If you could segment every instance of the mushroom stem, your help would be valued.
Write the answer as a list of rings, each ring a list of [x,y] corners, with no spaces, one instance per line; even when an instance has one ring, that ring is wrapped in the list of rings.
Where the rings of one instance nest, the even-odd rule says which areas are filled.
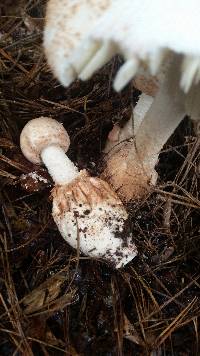
[[[147,112],[150,108],[154,99],[152,96],[148,95],[142,93],[140,96],[138,101],[136,105],[133,110],[133,113],[130,118],[125,124],[122,128],[117,124],[113,126],[112,130],[109,133],[105,147],[103,151],[105,153],[109,153],[112,149],[112,153],[113,155],[115,149],[119,150],[119,145],[123,143],[123,142],[132,138],[135,136]]]
[[[134,108],[133,112],[134,124],[133,122],[134,130],[134,135],[136,135],[139,129],[142,122],[150,108],[154,100],[154,99],[152,96],[142,93],[140,96],[138,101],[135,107]]]
[[[79,173],[78,170],[74,164],[66,155],[63,149],[60,147],[56,145],[50,145],[43,149],[41,153],[41,157],[43,162],[47,168],[49,173],[56,184],[61,185],[67,184],[77,177]]]
[[[158,155],[162,148],[184,117],[185,116],[184,99],[184,94],[180,88],[179,83],[180,80],[179,65],[177,61],[171,65],[165,79],[158,92],[150,108],[140,126],[136,135],[136,141],[135,143],[137,151],[141,159],[147,159],[153,156]]]

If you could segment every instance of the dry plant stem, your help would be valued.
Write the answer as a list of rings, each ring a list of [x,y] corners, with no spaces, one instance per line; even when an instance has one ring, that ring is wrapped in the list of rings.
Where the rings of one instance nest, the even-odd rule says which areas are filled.
[[[118,152],[111,153],[107,160],[105,172],[103,174],[104,178],[106,176],[113,188],[115,189],[122,200],[128,201],[132,199],[141,199],[148,191],[150,183],[155,184],[157,175],[154,169],[158,159],[158,156],[163,146],[167,141],[181,121],[185,115],[184,100],[184,94],[179,88],[179,81],[180,77],[179,68],[179,60],[175,60],[170,66],[165,80],[161,86],[157,95],[145,116],[136,134],[135,139],[125,143],[119,148]],[[118,168],[120,165],[120,171]]]

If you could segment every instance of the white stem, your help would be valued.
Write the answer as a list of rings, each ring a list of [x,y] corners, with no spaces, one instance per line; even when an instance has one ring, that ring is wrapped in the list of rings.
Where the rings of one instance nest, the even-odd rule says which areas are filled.
[[[61,147],[55,145],[51,145],[43,149],[41,153],[41,157],[43,162],[47,168],[49,173],[56,184],[62,185],[70,183],[71,181],[77,177],[79,172],[77,168],[66,155],[64,151]]]
[[[119,139],[117,143],[118,144],[136,135],[142,122],[144,119],[154,100],[155,99],[151,96],[142,93],[140,96],[138,101],[136,105],[133,110],[133,114],[130,118],[126,123],[123,128],[121,128],[119,136]]]
[[[150,96],[143,93],[140,96],[138,101],[133,111],[134,123],[134,135],[136,135],[142,122],[150,108],[154,100],[155,99],[151,96]]]
[[[123,128],[118,127],[120,126],[114,126],[110,133],[111,133],[115,134],[116,138],[117,139],[111,140],[109,135],[107,140],[106,145],[103,151],[104,153],[108,153],[112,150],[111,154],[115,153],[114,152],[114,148],[119,149],[119,144],[135,136],[147,112],[152,104],[154,98],[148,95],[142,93],[140,96],[138,101],[136,105],[133,110],[133,113],[130,118],[126,123]],[[117,127],[117,132],[114,132],[114,129]]]
[[[197,122],[200,121],[200,102],[199,98],[200,88],[200,83],[197,84],[192,86],[187,94],[185,102],[186,112],[190,117],[193,122]]]
[[[170,67],[165,80],[161,86],[151,106],[142,122],[136,135],[136,144],[135,146],[137,151],[142,160],[148,159],[159,154],[163,146],[175,130],[185,115],[185,107],[184,103],[185,99],[185,95],[179,86],[180,74],[180,59],[174,60]]]

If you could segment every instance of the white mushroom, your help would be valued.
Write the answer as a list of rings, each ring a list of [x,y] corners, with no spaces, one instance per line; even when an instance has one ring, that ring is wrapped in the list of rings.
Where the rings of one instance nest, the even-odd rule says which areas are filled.
[[[117,268],[124,266],[136,256],[137,252],[136,248],[133,242],[132,236],[128,228],[128,215],[122,203],[114,192],[106,182],[96,177],[91,177],[85,169],[79,172],[76,167],[65,154],[69,146],[69,137],[63,126],[55,120],[42,117],[29,121],[22,131],[20,139],[21,148],[23,153],[27,159],[34,163],[39,163],[43,162],[47,168],[55,183],[55,187],[52,192],[53,200],[53,207],[52,211],[53,217],[63,238],[74,248],[80,248],[80,251],[87,256],[104,259]]]
[[[148,110],[143,110],[144,114],[133,139],[120,144],[117,149],[112,150],[108,156],[104,176],[123,199],[127,201],[136,198],[140,199],[148,191],[151,184],[155,184],[157,175],[155,169],[160,151],[186,114],[194,120],[199,121],[200,117],[199,83],[200,77],[200,23],[198,14],[200,13],[200,0],[179,0],[175,1],[147,0],[140,1],[134,0],[113,0],[107,2],[107,6],[98,18],[94,15],[92,24],[77,43],[75,50],[68,52],[67,60],[76,68],[76,75],[85,81],[114,54],[119,53],[124,57],[125,62],[119,70],[114,81],[114,88],[119,92],[134,76],[145,72],[158,77],[162,72],[162,67],[166,68],[156,96]],[[112,138],[118,134],[118,141],[122,142],[116,129]],[[127,138],[131,131],[131,121],[129,124]],[[80,57],[82,66],[76,66]],[[73,14],[71,14],[70,23],[73,22]],[[74,17],[78,22],[79,17],[76,12],[77,17]],[[97,5],[100,9],[101,1]],[[81,4],[80,0],[75,4]]]

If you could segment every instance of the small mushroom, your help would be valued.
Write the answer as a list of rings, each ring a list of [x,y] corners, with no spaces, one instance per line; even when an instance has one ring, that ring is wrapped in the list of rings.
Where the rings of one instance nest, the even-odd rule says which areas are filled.
[[[22,131],[20,141],[22,151],[26,158],[32,162],[38,164],[44,163],[53,179],[56,184],[52,192],[53,202],[52,214],[60,232],[64,239],[74,248],[80,248],[80,251],[87,256],[104,259],[117,268],[124,266],[136,256],[137,252],[132,236],[128,228],[128,215],[122,203],[119,199],[117,195],[105,181],[96,177],[91,177],[87,171],[83,170],[79,172],[77,168],[64,153],[68,150],[70,142],[69,137],[62,124],[50,118],[42,117],[29,121]]]

